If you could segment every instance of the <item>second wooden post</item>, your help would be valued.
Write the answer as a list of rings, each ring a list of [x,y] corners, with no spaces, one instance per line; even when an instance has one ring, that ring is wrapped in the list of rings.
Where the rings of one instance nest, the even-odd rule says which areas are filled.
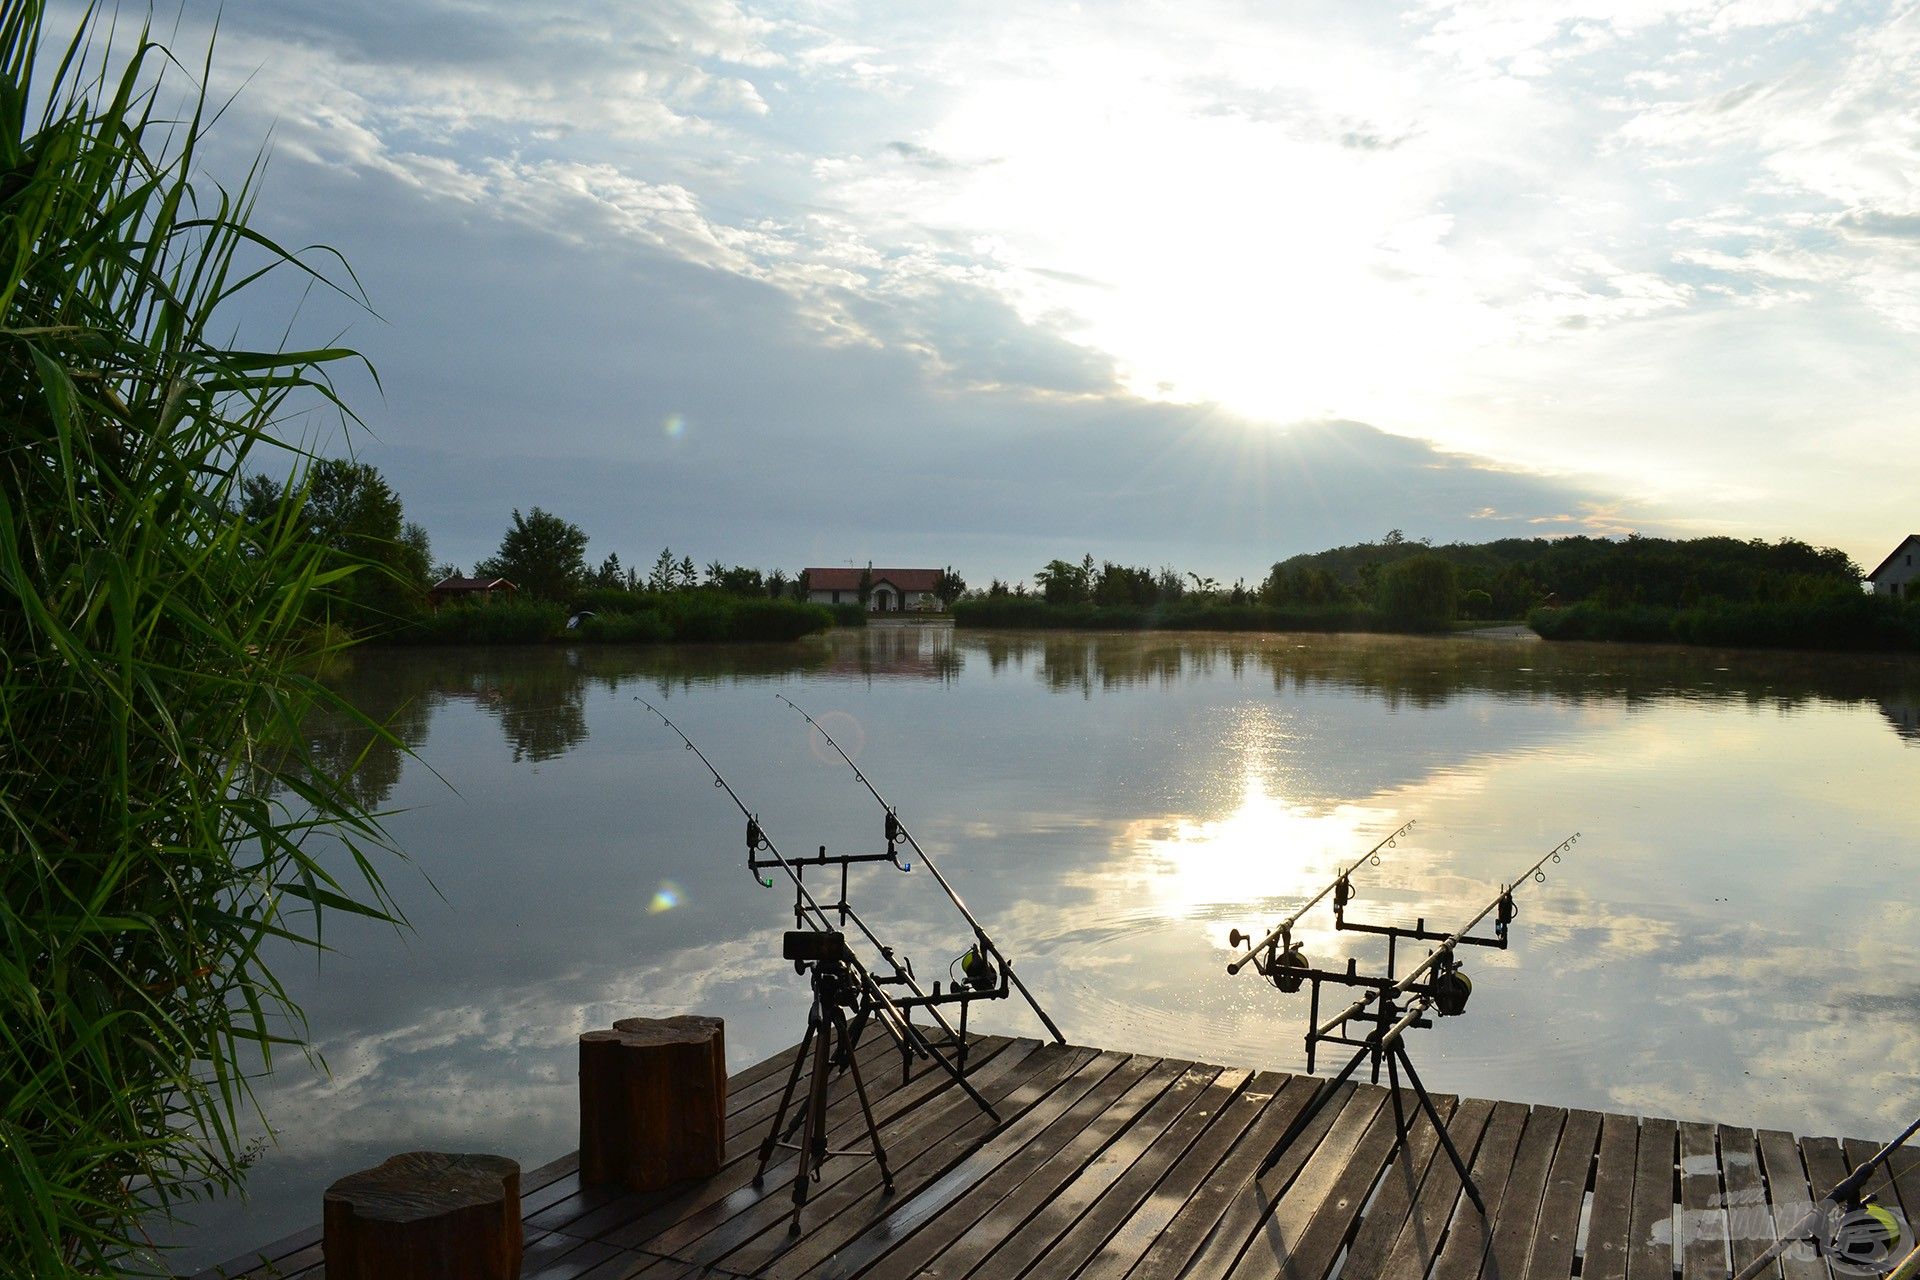
[[[664,1019],[633,1018],[619,1020],[612,1029],[583,1033],[580,1038],[580,1175],[583,1186],[617,1181],[634,1190],[650,1191],[713,1175],[722,1165],[725,1140],[726,1078],[722,1019],[684,1014]]]

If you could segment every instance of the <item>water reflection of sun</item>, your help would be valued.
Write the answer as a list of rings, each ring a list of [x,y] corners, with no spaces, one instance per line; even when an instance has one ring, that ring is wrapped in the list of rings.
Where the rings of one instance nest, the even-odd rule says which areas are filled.
[[[1265,779],[1250,771],[1245,777],[1238,807],[1220,819],[1161,818],[1131,824],[1122,844],[1135,855],[1128,861],[1139,870],[1142,887],[1163,916],[1211,920],[1223,946],[1230,927],[1257,923],[1256,916],[1283,912],[1313,896],[1343,866],[1398,823],[1389,811],[1361,805],[1341,805],[1318,811],[1269,793]]]

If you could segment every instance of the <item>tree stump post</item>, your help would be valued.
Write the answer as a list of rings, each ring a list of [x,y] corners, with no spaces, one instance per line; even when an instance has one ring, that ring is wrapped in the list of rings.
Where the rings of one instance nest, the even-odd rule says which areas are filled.
[[[616,1181],[635,1191],[653,1191],[715,1174],[723,1162],[727,1084],[724,1051],[724,1022],[718,1018],[684,1015],[661,1019],[633,1018],[618,1020],[612,1029],[583,1033],[580,1038],[580,1175],[583,1186]]]
[[[511,1159],[494,1155],[409,1152],[335,1181],[324,1194],[324,1265],[330,1280],[518,1280],[523,1243],[519,1193],[520,1166]]]

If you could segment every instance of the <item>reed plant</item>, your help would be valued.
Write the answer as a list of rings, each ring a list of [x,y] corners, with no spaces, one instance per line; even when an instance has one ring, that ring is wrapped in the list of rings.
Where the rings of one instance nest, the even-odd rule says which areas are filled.
[[[249,226],[257,165],[231,190],[199,173],[208,116],[205,92],[186,87],[183,111],[166,110],[183,67],[144,33],[116,47],[89,12],[71,40],[47,32],[40,2],[5,0],[0,12],[0,541],[0,1275],[52,1276],[140,1269],[139,1224],[239,1184],[256,1123],[248,1074],[305,1040],[304,1023],[266,957],[320,944],[322,923],[334,911],[395,918],[378,870],[382,832],[339,774],[310,756],[299,728],[315,704],[336,702],[312,675],[334,639],[312,627],[313,605],[350,574],[302,536],[297,483],[265,518],[242,518],[236,498],[242,466],[259,454],[283,475],[288,414],[339,402],[333,380],[350,351],[244,349],[231,305],[269,273],[312,269]]]

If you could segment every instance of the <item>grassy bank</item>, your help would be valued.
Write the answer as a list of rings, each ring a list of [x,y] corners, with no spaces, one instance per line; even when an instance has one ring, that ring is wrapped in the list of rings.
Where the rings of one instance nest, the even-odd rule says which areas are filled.
[[[1710,601],[1684,608],[1639,605],[1610,607],[1590,601],[1560,609],[1537,609],[1528,614],[1528,625],[1545,639],[1673,643],[1719,647],[1801,649],[1839,651],[1920,652],[1920,605],[1860,594],[1805,601],[1767,602]]]
[[[594,591],[583,596],[575,609],[548,602],[522,600],[452,606],[412,620],[382,638],[388,642],[413,645],[536,644],[553,642],[631,644],[662,643],[788,642],[836,624],[835,614],[825,607],[788,600],[733,595],[717,591],[694,590],[670,592]],[[592,613],[571,630],[565,624],[577,612]]]

